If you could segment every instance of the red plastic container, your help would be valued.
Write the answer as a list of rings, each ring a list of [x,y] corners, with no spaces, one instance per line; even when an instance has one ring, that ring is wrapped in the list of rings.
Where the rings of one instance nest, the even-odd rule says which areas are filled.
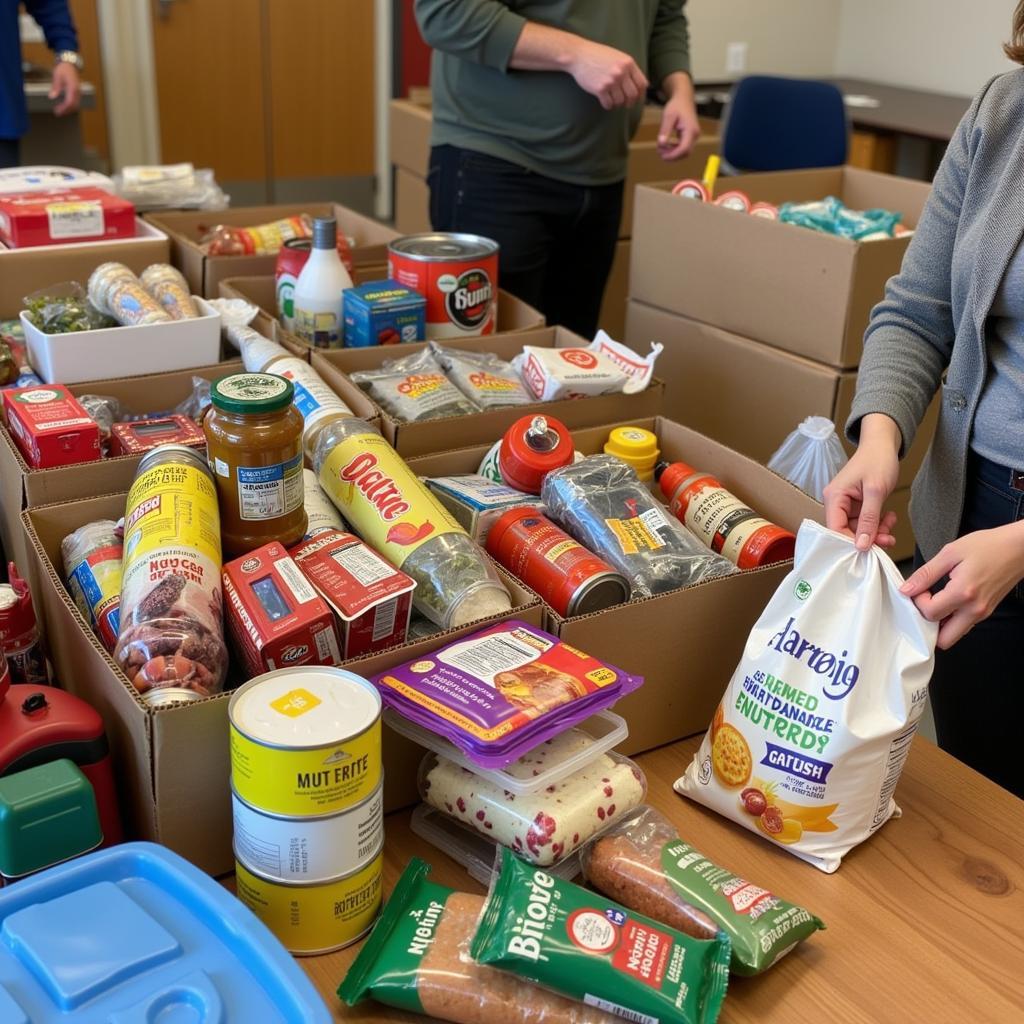
[[[567,427],[558,420],[541,416],[527,416],[520,419],[509,428],[502,439],[498,455],[498,464],[502,479],[510,486],[525,493],[540,494],[544,479],[548,473],[573,463],[575,451],[572,437]]]

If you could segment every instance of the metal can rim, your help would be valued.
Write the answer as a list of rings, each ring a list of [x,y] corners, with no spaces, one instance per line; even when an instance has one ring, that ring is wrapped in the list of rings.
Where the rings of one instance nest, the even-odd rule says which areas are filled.
[[[149,470],[154,467],[154,463],[161,463],[163,456],[172,455],[178,460],[179,464],[190,465],[204,473],[213,482],[213,474],[206,459],[198,454],[197,450],[184,445],[170,443],[163,445],[157,446],[143,456],[138,465],[134,478],[136,480]]]
[[[623,595],[623,601],[618,603],[624,603],[629,600],[631,590],[627,578],[622,574],[614,570],[602,572],[581,583],[572,595],[566,605],[567,617],[572,617],[578,614],[590,614],[578,612],[577,607],[582,601],[597,585],[611,581],[622,585]],[[596,612],[604,609],[595,609]]]
[[[261,816],[281,821],[316,822],[349,815],[354,813],[374,799],[382,792],[385,774],[381,769],[379,782],[370,794],[357,803],[345,809],[318,815],[303,815],[274,813],[256,806],[248,801],[236,790],[233,778],[229,781],[229,785],[233,799],[237,799],[245,808]]]
[[[252,876],[268,884],[291,889],[309,889],[331,885],[348,880],[371,867],[376,861],[381,860],[380,870],[383,871],[383,852],[385,843],[383,833],[380,843],[373,855],[368,857],[362,864],[351,870],[342,874],[325,879],[320,879],[313,881],[296,881],[271,877],[262,872],[255,869],[249,864],[240,855],[232,838],[232,849],[236,864],[240,864]]]
[[[497,255],[500,250],[499,244],[492,239],[477,234],[456,232],[425,232],[396,239],[389,243],[389,252],[412,261],[428,263],[440,263],[488,258]],[[417,252],[410,252],[407,247],[415,243],[424,243],[430,240],[452,243],[457,242],[467,246],[467,252],[458,254],[450,253],[446,255]]]

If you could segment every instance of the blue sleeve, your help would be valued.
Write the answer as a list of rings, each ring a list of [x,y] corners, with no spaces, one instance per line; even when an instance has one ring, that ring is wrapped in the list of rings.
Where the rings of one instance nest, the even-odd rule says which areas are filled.
[[[69,8],[67,0],[24,0],[24,5],[27,12],[37,23],[43,31],[48,47],[55,52],[66,50],[78,51],[78,37]]]

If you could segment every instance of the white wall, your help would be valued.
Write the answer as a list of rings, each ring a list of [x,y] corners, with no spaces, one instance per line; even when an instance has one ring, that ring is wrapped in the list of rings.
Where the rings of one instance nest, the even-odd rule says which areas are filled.
[[[687,0],[686,9],[690,24],[693,71],[696,80],[713,81],[731,80],[742,76],[726,71],[726,48],[730,42],[745,42],[749,45],[745,73],[774,73],[798,76],[826,76],[834,73],[843,0]],[[606,2],[630,2],[630,0],[606,0]]]
[[[835,68],[837,74],[927,90],[972,96],[991,76],[1012,67],[1001,52],[1001,44],[1009,37],[1014,0],[842,0],[838,50]]]

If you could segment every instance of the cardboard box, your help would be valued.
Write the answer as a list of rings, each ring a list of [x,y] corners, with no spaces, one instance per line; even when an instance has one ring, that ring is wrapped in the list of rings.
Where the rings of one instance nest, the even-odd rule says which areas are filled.
[[[430,191],[426,179],[415,174],[401,167],[396,167],[394,181],[394,225],[403,236],[430,232],[432,228],[430,216]]]
[[[399,236],[397,231],[381,223],[338,204],[314,203],[290,204],[233,208],[221,211],[159,211],[145,215],[146,219],[170,236],[172,262],[182,271],[194,293],[207,297],[218,297],[220,280],[230,277],[274,274],[276,256],[205,256],[199,241],[207,229],[219,223],[242,227],[253,226],[304,213],[314,216],[335,216],[339,231],[353,238],[352,258],[356,267],[386,262],[387,244]]]
[[[598,326],[606,331],[613,339],[623,340],[625,334],[626,314],[629,290],[629,280],[631,249],[632,243],[629,239],[617,241],[612,267],[605,289],[599,317]]]
[[[49,246],[17,250],[0,248],[0,319],[17,319],[24,306],[23,297],[48,286],[68,281],[77,281],[84,287],[95,268],[105,262],[122,262],[137,274],[153,263],[168,262],[170,258],[170,240],[160,229],[136,218],[136,238]]]
[[[844,427],[856,390],[857,370],[844,371],[630,300],[625,341],[639,352],[648,352],[652,339],[666,345],[655,368],[666,383],[664,414],[764,464],[806,416],[819,415],[834,421],[846,451],[852,455],[854,448],[845,440]],[[910,486],[930,445],[937,421],[940,399],[936,397],[919,429],[914,442],[900,466],[899,487]]]
[[[411,423],[400,422],[379,409],[384,436],[405,458],[470,445],[484,444],[489,447],[517,420],[531,413],[542,413],[559,419],[570,428],[617,422],[624,419],[659,415],[662,407],[663,385],[656,377],[647,389],[635,395],[617,394],[515,406],[468,415]],[[442,344],[447,347],[494,353],[509,361],[520,353],[525,345],[549,348],[586,347],[585,340],[562,327],[526,332],[492,335],[474,339],[444,339]],[[340,385],[339,378],[360,370],[374,369],[396,355],[393,348],[318,351],[313,354],[313,365],[332,388]],[[402,354],[420,351],[425,345],[402,345]]]
[[[192,704],[152,709],[142,704],[121,672],[93,635],[66,591],[59,574],[61,539],[79,526],[98,519],[115,518],[124,509],[125,493],[27,510],[22,517],[40,583],[35,588],[37,613],[44,619],[50,636],[60,636],[61,643],[52,647],[51,655],[60,685],[91,703],[103,717],[120,788],[121,807],[129,837],[161,842],[213,875],[233,871],[227,708],[230,692]],[[516,617],[537,626],[543,626],[542,608],[534,595],[501,572],[514,597],[512,612],[348,663],[347,668],[366,678],[429,652],[454,639],[477,631],[489,623]],[[383,744],[386,812],[415,802],[416,767],[424,752],[411,742],[385,729]]]
[[[135,237],[135,208],[131,203],[101,188],[83,187],[0,194],[0,242],[16,249],[37,246],[59,245],[79,241],[103,241]]]
[[[899,270],[909,241],[908,237],[860,243],[799,227],[749,216],[708,204],[681,200],[671,194],[671,182],[638,188],[630,278],[631,298],[839,368],[859,366],[863,336],[871,309],[883,296],[886,281]],[[829,169],[746,175],[728,179],[729,188],[742,190],[754,201],[782,202],[818,200],[834,194],[855,210],[880,207],[902,212],[906,225],[915,227],[931,188],[929,184],[847,167]]]
[[[751,627],[793,564],[789,561],[761,569],[750,570],[588,615],[563,619],[548,608],[548,629],[573,646],[644,677],[645,685],[614,707],[629,723],[629,739],[621,748],[625,754],[642,751],[704,730],[738,661]],[[632,422],[657,433],[662,459],[685,462],[716,475],[724,486],[768,519],[795,532],[805,518],[823,522],[823,507],[774,473],[729,448],[665,418]],[[433,477],[470,472],[487,451],[482,446],[409,460],[417,475]],[[611,425],[572,431],[576,447],[586,455],[601,452]]]

